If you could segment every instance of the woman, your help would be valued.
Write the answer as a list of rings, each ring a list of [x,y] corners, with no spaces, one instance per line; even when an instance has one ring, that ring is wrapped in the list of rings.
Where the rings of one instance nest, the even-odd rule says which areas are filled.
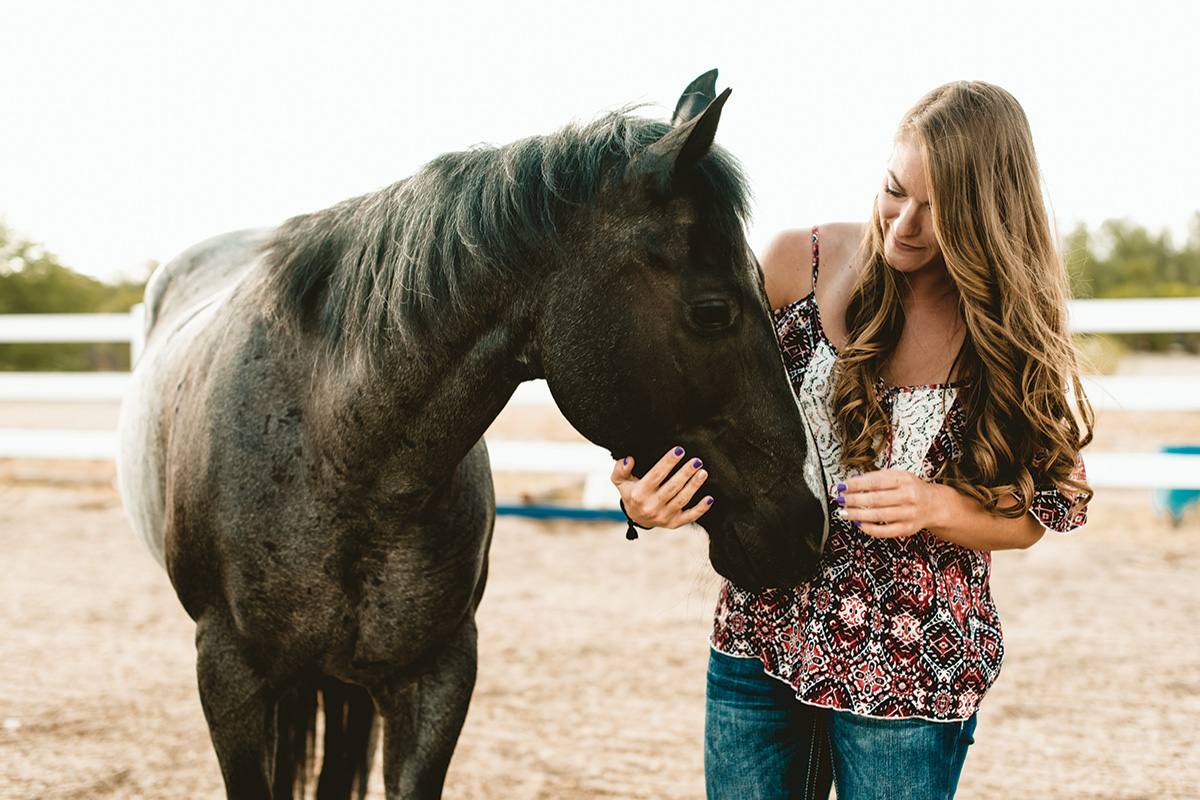
[[[834,779],[840,800],[953,797],[982,697],[998,674],[1002,656],[1001,629],[989,588],[990,550],[1031,547],[1049,529],[1063,533],[1083,525],[1090,492],[1077,454],[1091,439],[1093,416],[1080,385],[1066,314],[1066,278],[1041,195],[1040,178],[1026,116],[1011,94],[989,84],[957,82],[930,91],[901,121],[869,224],[830,224],[778,235],[761,260],[788,371],[830,479],[831,530],[817,575],[806,584],[787,591],[746,592],[726,581],[719,596],[712,639],[706,726],[706,779],[710,798],[827,798]],[[676,456],[672,450],[640,480],[632,476],[632,458],[617,463],[612,474],[632,523],[673,528],[694,521],[709,508],[710,497],[693,504],[706,477],[698,454]]]

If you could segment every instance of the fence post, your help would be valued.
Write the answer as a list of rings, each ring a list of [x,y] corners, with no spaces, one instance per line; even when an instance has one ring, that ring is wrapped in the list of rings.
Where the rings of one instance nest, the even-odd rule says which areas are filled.
[[[143,303],[139,303],[132,306],[129,311],[130,321],[130,369],[134,366],[140,358],[144,348],[146,336],[145,322],[146,318],[145,307]]]

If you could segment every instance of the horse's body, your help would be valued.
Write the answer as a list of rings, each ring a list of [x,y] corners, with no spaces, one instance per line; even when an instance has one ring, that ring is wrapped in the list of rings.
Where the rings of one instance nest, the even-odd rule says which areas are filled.
[[[376,713],[382,726],[387,797],[438,797],[475,677],[475,612],[483,590],[495,511],[483,433],[521,381],[545,376],[565,415],[589,438],[646,468],[673,444],[704,455],[716,504],[704,518],[717,571],[746,586],[791,585],[812,571],[827,522],[822,479],[781,366],[758,270],[743,235],[744,193],[735,166],[711,144],[722,102],[700,82],[681,99],[675,128],[622,115],[500,148],[443,156],[405,182],[266,231],[233,234],[203,242],[161,268],[147,289],[148,340],[122,413],[121,491],[137,534],[166,568],[185,610],[195,619],[199,691],[230,797],[291,797],[293,779],[302,780],[318,690],[324,698],[326,740],[318,796],[340,798],[365,791]]]

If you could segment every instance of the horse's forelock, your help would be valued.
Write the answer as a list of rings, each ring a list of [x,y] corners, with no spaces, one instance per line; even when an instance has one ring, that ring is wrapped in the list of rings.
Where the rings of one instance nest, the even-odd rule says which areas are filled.
[[[281,323],[295,325],[312,322],[332,354],[373,353],[395,332],[416,328],[437,334],[470,312],[470,288],[497,277],[505,284],[532,279],[540,261],[549,261],[562,246],[558,228],[563,209],[594,203],[608,175],[619,174],[640,151],[670,130],[665,123],[639,118],[623,109],[584,125],[570,125],[548,136],[523,139],[501,147],[484,146],[439,156],[408,178],[383,189],[283,223],[265,247],[264,301]],[[748,219],[750,203],[746,181],[736,160],[716,147],[695,171],[703,217],[723,228],[742,227]]]

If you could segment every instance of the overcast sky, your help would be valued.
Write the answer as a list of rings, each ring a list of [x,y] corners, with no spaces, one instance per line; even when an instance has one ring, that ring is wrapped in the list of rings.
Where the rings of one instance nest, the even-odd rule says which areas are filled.
[[[193,242],[225,230],[269,224],[393,183],[441,152],[539,134],[629,103],[650,103],[644,115],[665,118],[688,81],[711,67],[720,68],[719,88],[734,87],[717,138],[745,164],[758,202],[750,240],[758,248],[779,228],[867,216],[899,116],[926,91],[954,78],[989,80],[1011,91],[1027,110],[1059,229],[1121,217],[1183,237],[1200,203],[1200,72],[1197,68],[1200,2],[1172,0],[1061,2],[760,2],[649,0],[470,2],[463,0],[296,2],[132,0],[0,0],[0,218],[75,269],[107,278],[142,275],[146,261],[166,260]]]

